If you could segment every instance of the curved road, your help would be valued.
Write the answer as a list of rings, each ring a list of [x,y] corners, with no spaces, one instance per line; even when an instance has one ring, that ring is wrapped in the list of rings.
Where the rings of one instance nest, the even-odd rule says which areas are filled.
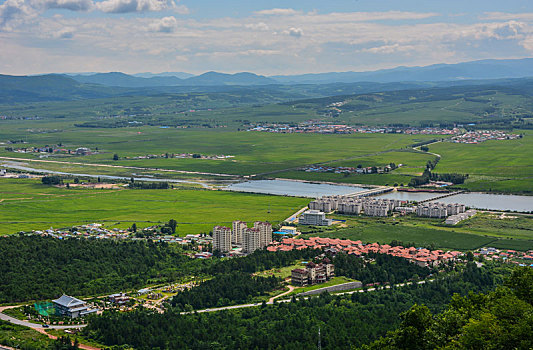
[[[15,324],[27,327],[41,329],[68,329],[81,328],[87,325],[51,325],[48,327],[43,327],[42,324],[34,323],[26,321],[20,320],[2,313],[5,309],[12,308],[20,306],[21,305],[15,305],[17,306],[0,307],[0,320],[6,321]]]

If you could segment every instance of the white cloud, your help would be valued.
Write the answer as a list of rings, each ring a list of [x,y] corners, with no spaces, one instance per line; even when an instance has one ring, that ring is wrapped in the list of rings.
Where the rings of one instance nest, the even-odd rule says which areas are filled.
[[[53,38],[58,39],[69,39],[73,38],[74,34],[74,32],[73,28],[71,28],[65,27],[67,28],[63,28],[56,32],[55,32],[52,34]]]
[[[149,26],[150,30],[157,32],[169,33],[173,32],[177,29],[178,25],[178,23],[175,17],[171,16],[167,17],[164,17],[155,21]]]
[[[182,5],[178,6],[175,1],[171,0],[106,0],[95,4],[98,9],[104,12],[111,13],[121,13],[161,11],[175,8],[182,12],[187,8]]]
[[[29,6],[28,0],[6,0],[0,8],[9,8],[13,16],[32,18],[18,27],[15,20],[9,23],[16,28],[10,32],[0,32],[0,71],[8,73],[36,73],[40,71],[108,71],[115,70],[134,72],[149,70],[166,71],[181,70],[195,72],[210,70],[229,71],[251,71],[266,74],[375,69],[404,65],[422,65],[442,62],[449,63],[487,58],[524,57],[533,51],[533,26],[524,20],[453,22],[436,19],[392,22],[383,19],[424,19],[437,15],[432,13],[398,12],[305,13],[294,11],[267,11],[272,14],[260,17],[254,13],[247,17],[183,18],[176,15],[178,2],[149,2],[138,0],[119,0],[127,9],[139,12],[159,9],[163,6],[172,6],[159,18],[142,15],[116,17],[111,14],[105,14],[95,6],[91,15],[38,16],[43,7]],[[49,7],[57,6],[81,11],[85,7],[74,5],[84,0],[40,0]],[[136,57],[129,60],[123,57]]]
[[[303,30],[300,28],[296,28],[292,27],[287,30],[283,31],[283,33],[294,37],[298,37],[298,38],[302,36],[303,34]]]
[[[46,0],[44,1],[38,1],[43,3],[45,9],[65,9],[73,11],[88,11],[92,9],[94,4],[93,4],[92,0]]]
[[[251,23],[245,24],[245,28],[255,30],[262,31],[266,31],[270,29],[269,27],[266,23],[262,22],[257,22],[259,23]]]
[[[529,21],[533,20],[533,12],[525,13],[515,13],[495,12],[487,12],[480,18],[488,20],[524,20]]]
[[[281,16],[294,15],[300,13],[300,12],[290,8],[273,8],[275,9],[270,9],[266,10],[256,11],[255,14],[260,15],[270,15]]]

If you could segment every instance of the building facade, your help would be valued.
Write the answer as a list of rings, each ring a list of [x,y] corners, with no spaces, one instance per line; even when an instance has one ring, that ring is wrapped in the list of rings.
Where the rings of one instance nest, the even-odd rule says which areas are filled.
[[[325,217],[325,213],[317,210],[308,210],[303,213],[303,214],[299,219],[299,224],[308,225],[324,226],[328,226],[332,225],[332,220]]]
[[[235,221],[233,221],[232,226],[232,243],[239,244],[243,244],[243,235],[244,231],[247,227],[247,223],[239,220]]]
[[[221,252],[229,252],[232,247],[231,242],[232,236],[232,232],[230,228],[223,226],[215,226],[213,229],[213,250],[217,250]]]
[[[324,283],[330,279],[334,276],[334,265],[326,258],[322,263],[316,264],[312,262],[308,263],[304,269],[295,269],[291,271],[291,284],[299,286],[303,286],[321,283]]]
[[[266,222],[256,221],[254,224],[254,228],[259,230],[260,232],[260,247],[263,248],[265,247],[272,242],[272,232],[273,232],[271,223]]]
[[[244,254],[245,253],[251,253],[255,251],[256,250],[261,248],[261,231],[257,228],[246,228],[243,233],[243,245],[242,245]]]

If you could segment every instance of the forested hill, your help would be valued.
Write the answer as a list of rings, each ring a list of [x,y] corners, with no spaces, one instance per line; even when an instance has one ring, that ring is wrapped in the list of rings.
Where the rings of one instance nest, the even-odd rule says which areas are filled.
[[[316,349],[320,327],[322,349],[352,349],[371,342],[400,325],[398,314],[406,311],[415,304],[426,304],[432,312],[442,311],[455,292],[465,296],[469,291],[484,292],[493,289],[500,277],[492,271],[478,267],[472,262],[463,271],[451,274],[430,283],[364,293],[355,293],[344,296],[333,296],[326,294],[316,297],[260,307],[214,312],[190,314],[180,314],[179,310],[172,309],[163,314],[141,309],[127,313],[105,311],[103,315],[91,318],[83,333],[88,337],[109,346],[126,344],[140,350],[159,348],[166,349]]]

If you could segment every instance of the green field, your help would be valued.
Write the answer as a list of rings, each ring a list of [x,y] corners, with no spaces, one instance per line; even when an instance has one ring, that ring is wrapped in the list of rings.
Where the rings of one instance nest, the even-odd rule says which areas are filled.
[[[240,132],[221,130],[203,130],[163,129],[152,127],[109,129],[82,129],[65,126],[61,131],[48,133],[28,133],[27,129],[22,129],[9,125],[0,131],[0,140],[5,142],[15,139],[25,139],[28,143],[23,147],[61,144],[72,149],[79,147],[99,148],[100,154],[85,156],[51,156],[46,159],[91,163],[182,170],[247,175],[294,168],[308,164],[323,162],[339,161],[359,157],[365,157],[384,151],[404,148],[416,142],[432,139],[426,135],[364,134],[341,135],[299,134],[280,134],[256,132]],[[134,160],[124,158],[165,153],[197,153],[207,155],[230,155],[235,157],[223,160],[163,158]],[[9,157],[21,155],[1,149],[0,156]],[[113,161],[113,154],[119,154],[120,160]],[[36,158],[35,154],[26,154],[31,158]]]
[[[307,203],[307,199],[230,192],[192,189],[166,190],[138,190],[120,189],[116,190],[68,189],[51,187],[40,184],[39,180],[0,179],[0,234],[13,233],[18,231],[68,227],[78,224],[93,222],[103,222],[108,227],[127,228],[135,221],[139,228],[174,219],[178,222],[177,233],[182,234],[209,232],[216,224],[228,224],[237,219],[248,221],[262,220],[277,223],[285,219]]]
[[[515,130],[514,133],[522,133],[524,137],[517,140],[488,141],[478,144],[458,144],[445,142],[429,145],[430,151],[441,155],[441,159],[434,172],[445,173],[467,173],[471,176],[462,187],[478,191],[489,191],[516,192],[533,193],[533,159],[530,154],[533,149],[533,132],[529,130]]]

